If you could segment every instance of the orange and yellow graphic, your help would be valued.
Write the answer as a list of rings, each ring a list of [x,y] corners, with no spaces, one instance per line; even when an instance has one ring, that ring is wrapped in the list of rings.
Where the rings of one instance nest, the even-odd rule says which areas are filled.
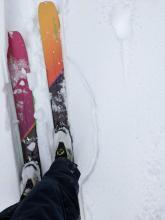
[[[39,13],[39,19],[41,36],[43,47],[45,62],[49,87],[50,87],[57,78],[62,71],[63,71],[63,65],[62,52],[60,34],[60,24],[58,14],[58,12],[53,2],[41,2],[39,6],[39,10],[38,15]]]

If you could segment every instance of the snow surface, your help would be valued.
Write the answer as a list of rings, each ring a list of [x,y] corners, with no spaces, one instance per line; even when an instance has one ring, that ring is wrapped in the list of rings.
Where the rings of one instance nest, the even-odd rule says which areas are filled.
[[[63,50],[67,85],[69,117],[74,141],[75,158],[80,168],[82,175],[80,182],[80,197],[81,215],[83,220],[98,220],[103,219],[122,220],[165,220],[165,107],[165,64],[164,60],[165,54],[165,0],[159,0],[79,0],[75,1],[71,0],[59,0],[58,5],[62,27]],[[2,33],[0,37],[0,51],[3,51],[0,61],[1,68],[0,81],[1,112],[0,116],[1,124],[0,132],[1,142],[0,167],[0,210],[18,200],[19,194],[18,183],[20,170],[18,164],[22,162],[17,152],[17,158],[13,156],[17,145],[21,144],[12,134],[13,128],[18,136],[17,126],[9,121],[10,115],[14,118],[14,114],[6,104],[10,86],[8,81],[5,57],[6,51],[5,30],[10,31],[16,30],[21,32],[27,46],[31,70],[29,77],[29,82],[35,98],[35,116],[37,120],[37,127],[42,165],[44,172],[48,169],[53,159],[54,143],[52,118],[50,108],[48,87],[46,81],[46,76],[37,16],[37,8],[40,0],[18,1],[12,0],[0,0],[0,12]],[[3,5],[5,1],[6,27],[3,18]]]

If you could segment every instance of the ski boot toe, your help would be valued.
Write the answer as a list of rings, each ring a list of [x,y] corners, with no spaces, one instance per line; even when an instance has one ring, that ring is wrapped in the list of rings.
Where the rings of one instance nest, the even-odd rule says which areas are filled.
[[[56,152],[55,159],[61,158],[70,159],[68,160],[73,161],[73,154],[71,150],[69,148],[65,147],[64,143],[63,142],[59,142],[58,148],[57,148]]]
[[[22,198],[26,197],[29,193],[34,187],[41,179],[41,175],[39,166],[37,161],[29,161],[31,162],[27,162],[23,167],[22,171],[21,188],[22,195],[21,198]]]
[[[55,159],[60,158],[58,157],[62,157],[68,159],[72,161],[74,160],[73,151],[73,147],[72,138],[70,134],[69,130],[64,127],[62,128],[55,133],[55,144],[56,142],[55,150],[56,148],[55,153],[56,151],[55,155]]]

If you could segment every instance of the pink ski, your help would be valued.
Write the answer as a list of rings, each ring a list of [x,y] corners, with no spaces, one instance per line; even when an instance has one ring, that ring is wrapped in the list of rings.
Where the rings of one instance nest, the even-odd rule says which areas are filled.
[[[20,135],[22,146],[24,161],[25,163],[32,160],[36,160],[40,164],[39,154],[38,147],[36,129],[36,125],[34,117],[34,108],[32,92],[29,88],[27,77],[27,74],[30,73],[30,69],[29,64],[28,57],[24,41],[20,33],[18,32],[9,32],[9,44],[8,53],[7,58],[8,56],[8,66],[12,85],[15,104],[17,116],[19,123],[19,127]]]

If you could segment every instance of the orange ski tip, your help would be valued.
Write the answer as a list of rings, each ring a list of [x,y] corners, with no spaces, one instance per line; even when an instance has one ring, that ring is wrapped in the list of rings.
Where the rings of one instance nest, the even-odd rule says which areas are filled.
[[[39,14],[39,22],[40,26],[41,40],[42,42],[44,55],[48,82],[49,86],[54,82],[62,71],[63,70],[62,53],[61,43],[60,34],[60,23],[57,9],[54,4],[53,2],[49,1],[48,2],[44,2],[40,3],[38,12]]]
[[[38,10],[39,23],[44,23],[45,27],[46,26],[49,24],[47,23],[53,16],[55,20],[56,20],[58,24],[58,26],[60,26],[60,22],[58,16],[58,12],[57,8],[53,2],[51,1],[43,1],[45,2],[41,2],[39,5]]]
[[[49,9],[55,10],[57,13],[58,11],[55,5],[52,1],[45,1],[40,3],[39,4],[38,11],[41,11],[46,7]]]
[[[40,2],[39,5],[49,5],[47,4],[52,5],[54,6],[54,3],[51,1],[42,1],[44,2]]]

